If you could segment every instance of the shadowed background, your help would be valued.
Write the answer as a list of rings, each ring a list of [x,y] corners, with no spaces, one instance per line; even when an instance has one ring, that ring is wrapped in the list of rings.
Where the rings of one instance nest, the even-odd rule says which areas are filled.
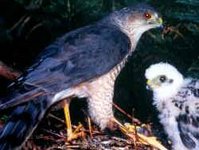
[[[185,76],[189,75],[190,76],[199,77],[199,57],[198,59],[199,52],[198,48],[199,38],[199,0],[152,0],[144,0],[141,2],[146,2],[152,4],[162,14],[165,26],[164,31],[160,30],[152,30],[143,35],[139,43],[135,52],[120,75],[116,83],[114,102],[130,114],[138,118],[143,122],[154,122],[154,128],[158,126],[157,130],[161,130],[157,121],[156,111],[151,104],[151,94],[145,87],[144,70],[151,64],[161,61],[168,62],[176,66]],[[113,10],[139,2],[141,1],[135,0],[86,0],[82,2],[81,0],[0,0],[0,60],[12,67],[22,72],[29,66],[39,52],[58,37],[64,33],[94,22],[100,19]],[[73,101],[71,108],[80,108],[73,111],[73,119],[78,119],[81,113],[76,112],[80,109],[86,104],[81,101]],[[3,94],[6,90],[6,86],[11,82],[1,77],[0,80],[0,93]],[[130,121],[122,115],[116,111],[116,116],[123,121]]]

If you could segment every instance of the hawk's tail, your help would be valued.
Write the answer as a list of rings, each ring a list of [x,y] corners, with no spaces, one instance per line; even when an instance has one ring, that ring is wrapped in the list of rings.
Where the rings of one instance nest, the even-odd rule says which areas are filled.
[[[41,95],[39,96],[34,98],[34,102],[33,100],[16,107],[12,112],[10,116],[10,118],[4,126],[0,131],[0,150],[7,150],[20,149],[20,148],[23,144],[29,137],[37,126],[40,121],[44,116],[49,106],[48,101],[47,103],[48,96],[46,95]]]

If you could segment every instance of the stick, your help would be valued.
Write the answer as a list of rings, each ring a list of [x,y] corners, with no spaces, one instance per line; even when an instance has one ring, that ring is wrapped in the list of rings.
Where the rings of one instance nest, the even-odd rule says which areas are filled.
[[[13,69],[14,68],[9,67],[1,61],[0,62],[0,76],[2,76],[6,78],[6,79],[13,80],[20,76],[22,74],[20,72]]]

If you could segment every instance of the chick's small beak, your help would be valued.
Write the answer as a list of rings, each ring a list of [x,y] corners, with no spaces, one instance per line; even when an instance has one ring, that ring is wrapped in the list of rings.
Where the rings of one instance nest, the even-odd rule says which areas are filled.
[[[146,82],[149,87],[151,84],[151,80],[147,80],[147,82]]]
[[[152,90],[151,84],[151,80],[147,80],[146,85],[147,83],[146,88],[148,90]]]
[[[160,84],[155,80],[147,80],[147,89],[154,89],[160,87]]]

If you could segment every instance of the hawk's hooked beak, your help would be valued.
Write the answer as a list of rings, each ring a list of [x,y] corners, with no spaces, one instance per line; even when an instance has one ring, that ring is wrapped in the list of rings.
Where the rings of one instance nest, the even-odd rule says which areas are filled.
[[[163,20],[160,16],[157,20],[157,22],[160,26],[158,27],[163,28]]]
[[[163,25],[163,19],[161,17],[157,19],[157,22],[162,25]]]
[[[163,27],[163,19],[162,18],[155,15],[151,17],[152,18],[148,20],[149,25],[150,24],[154,24],[158,27]]]

